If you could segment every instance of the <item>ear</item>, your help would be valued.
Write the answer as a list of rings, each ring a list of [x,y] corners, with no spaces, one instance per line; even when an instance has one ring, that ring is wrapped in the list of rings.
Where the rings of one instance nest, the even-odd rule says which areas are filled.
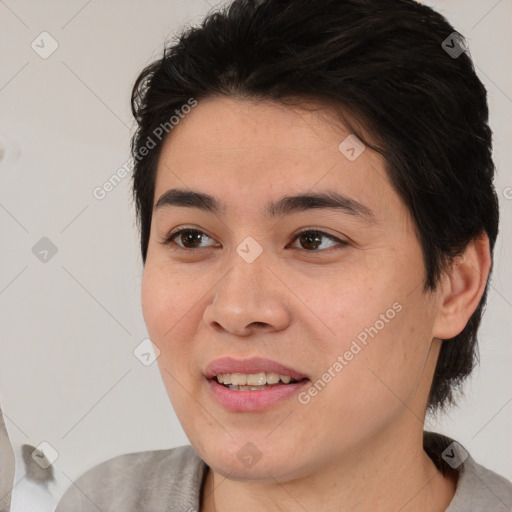
[[[463,254],[455,259],[450,269],[446,271],[440,283],[441,296],[439,310],[433,328],[434,337],[442,339],[450,339],[457,335],[463,330],[479,303],[485,289],[491,266],[491,258],[488,235],[484,231],[467,246]]]

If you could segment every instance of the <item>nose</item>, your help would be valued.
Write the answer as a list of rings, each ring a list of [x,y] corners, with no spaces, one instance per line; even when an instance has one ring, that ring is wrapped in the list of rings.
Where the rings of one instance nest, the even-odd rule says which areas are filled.
[[[258,332],[271,332],[286,329],[290,322],[289,301],[286,296],[286,289],[271,270],[267,266],[264,258],[260,257],[255,261],[249,264],[235,254],[234,263],[231,268],[212,291],[212,300],[204,310],[203,319],[206,324],[217,331],[225,331],[237,336],[245,337]]]

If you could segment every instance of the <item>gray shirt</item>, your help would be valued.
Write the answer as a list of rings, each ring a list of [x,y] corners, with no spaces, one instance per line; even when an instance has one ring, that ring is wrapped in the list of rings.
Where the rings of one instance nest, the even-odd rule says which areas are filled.
[[[202,482],[208,467],[191,446],[182,446],[177,448],[121,455],[99,465],[85,473],[68,489],[57,507],[56,512],[153,512],[198,512]],[[512,512],[512,483],[504,478],[476,463],[462,447],[449,438],[436,433],[424,432],[424,449],[441,471],[456,471],[458,475],[456,492],[446,512]]]
[[[10,506],[12,488],[14,483],[15,465],[14,453],[6,429],[1,408],[0,411],[0,512],[5,512],[9,510]]]

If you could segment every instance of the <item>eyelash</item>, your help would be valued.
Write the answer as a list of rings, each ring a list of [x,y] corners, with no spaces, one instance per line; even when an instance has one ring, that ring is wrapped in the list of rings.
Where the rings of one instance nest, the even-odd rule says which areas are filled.
[[[176,250],[192,251],[196,251],[200,249],[207,249],[213,246],[190,248],[177,244],[174,240],[184,233],[198,233],[202,235],[205,235],[210,238],[207,234],[198,229],[185,227],[169,234],[161,243],[168,246],[174,245]],[[307,228],[298,232],[292,239],[292,243],[305,234],[310,234],[319,235],[337,243],[341,246],[348,246],[349,243],[339,239],[322,231],[315,229]],[[330,247],[327,249],[313,249],[315,250],[302,249],[308,252],[323,252],[329,249],[337,249],[334,247]]]

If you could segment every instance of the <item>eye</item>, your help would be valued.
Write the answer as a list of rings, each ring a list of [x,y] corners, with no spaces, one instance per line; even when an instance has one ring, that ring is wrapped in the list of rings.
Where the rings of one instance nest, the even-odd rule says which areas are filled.
[[[203,232],[193,228],[183,228],[173,232],[161,243],[165,245],[173,245],[180,249],[189,250],[199,249],[207,247],[220,246],[213,239]],[[295,236],[291,243],[299,242],[300,246],[295,248],[302,248],[309,252],[316,252],[338,246],[346,246],[348,243],[319,230],[305,229]],[[204,244],[208,238],[213,243]]]
[[[349,244],[333,236],[318,230],[307,229],[300,232],[293,240],[293,242],[297,241],[301,244],[303,248],[310,252],[317,252],[318,249],[327,249],[338,245],[345,246]],[[330,241],[332,243],[326,245],[326,240]]]
[[[206,239],[214,240],[200,230],[188,228],[183,228],[170,234],[162,243],[165,245],[169,245],[173,244],[183,249],[191,249],[191,250],[204,247],[208,247],[216,245],[215,243],[207,245],[200,245]]]

